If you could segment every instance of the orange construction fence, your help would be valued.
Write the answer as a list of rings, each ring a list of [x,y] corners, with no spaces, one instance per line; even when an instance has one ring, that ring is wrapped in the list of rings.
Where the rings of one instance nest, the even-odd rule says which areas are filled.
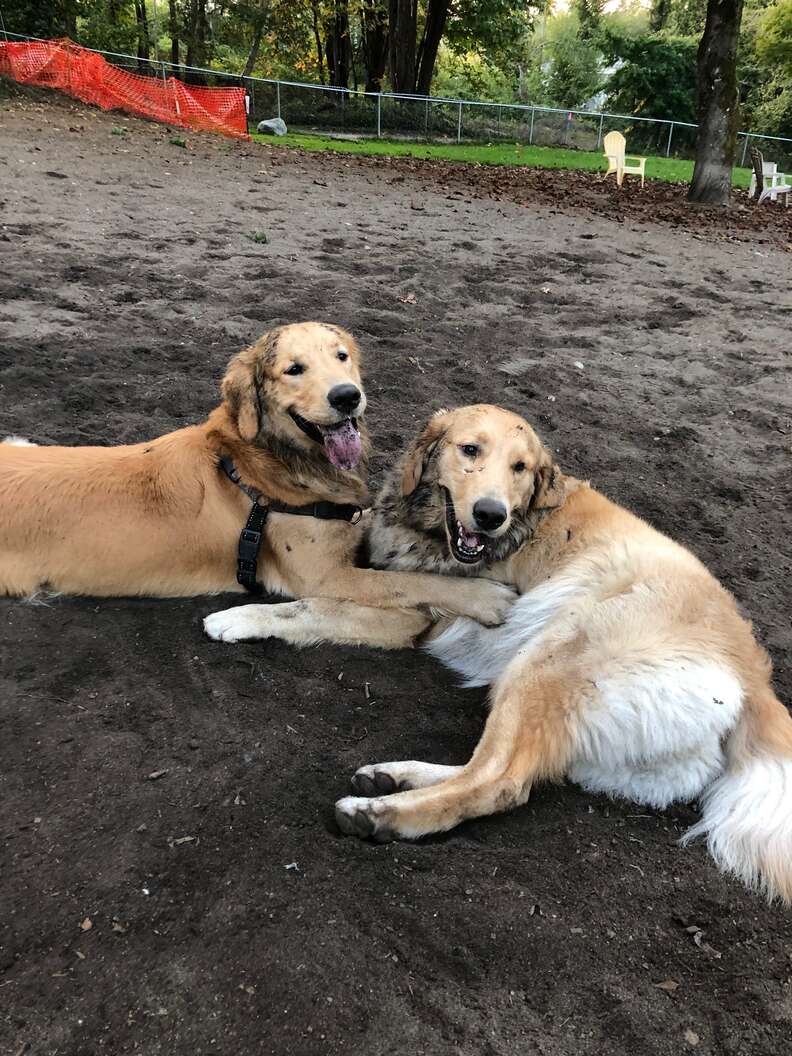
[[[172,76],[166,79],[133,74],[111,65],[98,53],[82,48],[68,40],[0,42],[0,74],[22,83],[59,89],[87,103],[96,105],[103,109],[117,109],[178,126],[205,131],[213,131],[240,138],[248,138],[245,93],[242,87],[214,88],[187,85]]]

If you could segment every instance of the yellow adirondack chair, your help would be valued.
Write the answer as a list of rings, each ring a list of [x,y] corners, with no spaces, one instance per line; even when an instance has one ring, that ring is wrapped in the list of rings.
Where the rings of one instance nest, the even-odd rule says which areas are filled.
[[[625,137],[619,131],[612,131],[604,137],[603,143],[605,156],[608,162],[608,169],[605,175],[616,173],[617,186],[622,186],[624,174],[633,174],[640,175],[642,188],[644,187],[645,177],[645,164],[647,159],[643,157],[625,157],[626,143]]]

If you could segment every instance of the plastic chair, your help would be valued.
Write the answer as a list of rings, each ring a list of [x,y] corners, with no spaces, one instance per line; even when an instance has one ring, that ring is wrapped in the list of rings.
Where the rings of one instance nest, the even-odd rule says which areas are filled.
[[[605,136],[603,142],[605,156],[608,162],[608,169],[605,176],[615,172],[617,184],[621,188],[625,174],[633,174],[640,175],[642,189],[645,182],[645,165],[648,158],[642,157],[625,157],[626,143],[625,137],[619,131],[612,131]]]

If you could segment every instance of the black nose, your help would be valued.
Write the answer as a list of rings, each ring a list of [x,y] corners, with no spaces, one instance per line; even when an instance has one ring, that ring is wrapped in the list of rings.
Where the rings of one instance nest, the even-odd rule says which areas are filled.
[[[335,385],[329,392],[327,396],[328,401],[331,406],[340,413],[345,414],[351,414],[360,403],[361,395],[360,391],[354,384],[348,383]]]
[[[473,516],[478,527],[487,531],[491,531],[501,526],[507,518],[507,511],[504,505],[496,500],[484,498],[476,501],[473,507]]]

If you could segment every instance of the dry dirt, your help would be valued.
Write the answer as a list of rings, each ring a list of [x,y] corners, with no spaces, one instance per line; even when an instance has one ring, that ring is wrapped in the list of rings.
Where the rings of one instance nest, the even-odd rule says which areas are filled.
[[[222,647],[202,637],[200,619],[224,599],[164,601],[57,598],[41,604],[0,601],[0,1052],[12,1054],[278,1054],[630,1056],[782,1056],[792,1037],[792,930],[789,911],[769,907],[715,870],[702,846],[681,850],[675,841],[696,814],[691,806],[656,812],[553,785],[541,788],[526,807],[416,844],[373,845],[338,836],[330,809],[357,765],[396,757],[463,762],[477,739],[486,705],[483,691],[463,691],[427,656],[325,647],[299,653],[277,642]],[[781,698],[792,702],[789,619],[792,269],[785,228],[697,218],[676,204],[660,224],[623,198],[617,224],[600,202],[517,185],[509,195],[481,170],[323,158],[187,134],[188,150],[169,142],[178,132],[34,93],[12,94],[0,110],[0,427],[51,444],[139,441],[200,419],[216,401],[218,380],[228,357],[273,324],[319,316],[349,326],[365,346],[376,479],[433,408],[478,400],[502,402],[529,416],[562,462],[694,549],[739,597],[773,656]]]

